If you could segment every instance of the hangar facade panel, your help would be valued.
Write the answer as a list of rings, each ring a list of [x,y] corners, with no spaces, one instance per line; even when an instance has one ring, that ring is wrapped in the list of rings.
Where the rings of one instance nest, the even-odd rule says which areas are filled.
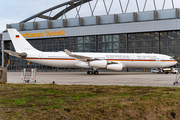
[[[180,23],[180,19],[174,19],[172,20],[163,20],[153,21],[137,22],[129,23],[111,24],[102,25],[90,26],[69,27],[63,28],[51,29],[42,29],[44,24],[46,23],[46,27],[47,26],[47,22],[42,22],[39,26],[37,30],[23,31],[21,31],[19,32],[23,34],[28,33],[38,33],[42,32],[44,35],[44,36],[40,38],[46,38],[53,37],[51,38],[58,37],[63,37],[82,36],[87,36],[96,35],[109,34],[128,33],[144,32],[163,31],[172,30],[176,30],[180,29],[180,25],[176,23]],[[46,31],[52,32],[56,31],[60,31],[63,30],[65,31],[65,35],[59,36],[46,36]],[[8,33],[3,33],[3,40],[10,40]],[[17,24],[12,24],[12,26],[11,27],[16,29],[19,28]],[[78,23],[78,19],[73,19],[72,21],[77,23]],[[39,37],[34,37],[32,38],[30,37],[26,39],[36,39]],[[71,24],[68,24],[68,26],[71,26]],[[41,29],[43,30],[39,30],[39,29]]]

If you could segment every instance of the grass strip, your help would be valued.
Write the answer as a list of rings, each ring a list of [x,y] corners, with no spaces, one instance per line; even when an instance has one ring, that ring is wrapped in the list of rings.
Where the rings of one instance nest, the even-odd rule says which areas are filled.
[[[23,120],[38,119],[60,120],[79,119],[96,119],[100,120],[109,119],[107,120],[116,119],[128,120],[145,119],[150,120],[155,119],[159,120],[168,119],[180,119],[180,88],[160,87],[155,87],[123,86],[105,86],[83,85],[65,85],[47,84],[43,85],[35,84],[0,84],[0,119],[6,119],[10,120],[19,119]]]

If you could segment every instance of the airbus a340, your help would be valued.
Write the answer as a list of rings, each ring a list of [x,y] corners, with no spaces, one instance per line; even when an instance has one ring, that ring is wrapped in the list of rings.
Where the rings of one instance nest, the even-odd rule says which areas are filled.
[[[16,52],[8,50],[3,50],[13,56],[20,57],[25,60],[31,61],[35,63],[38,63],[44,65],[57,67],[74,68],[72,67],[79,68],[89,68],[89,69],[86,74],[99,74],[97,69],[102,69],[115,70],[120,71],[125,68],[162,68],[172,66],[174,65],[178,62],[175,60],[170,56],[159,54],[155,54],[135,53],[92,53],[72,52],[68,51],[70,50],[65,49],[64,51],[54,52],[43,52],[36,49],[30,44],[28,42],[16,29],[8,29],[8,32],[14,46]]]

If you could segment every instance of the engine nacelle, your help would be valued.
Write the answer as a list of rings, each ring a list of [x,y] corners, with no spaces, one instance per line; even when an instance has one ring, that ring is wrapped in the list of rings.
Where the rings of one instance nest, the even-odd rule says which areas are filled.
[[[107,65],[107,69],[110,70],[114,70],[121,71],[123,68],[123,64],[119,63],[120,64],[113,64]]]
[[[97,61],[93,61],[89,62],[89,66],[97,68],[106,68],[107,66],[107,61],[105,60],[95,60]]]

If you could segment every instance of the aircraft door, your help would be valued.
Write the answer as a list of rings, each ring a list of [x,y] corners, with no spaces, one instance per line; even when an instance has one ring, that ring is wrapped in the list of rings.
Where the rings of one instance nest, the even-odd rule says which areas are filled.
[[[160,67],[161,65],[161,59],[160,58],[156,58],[156,65]]]
[[[162,58],[162,62],[166,62],[165,56],[162,56],[161,60]]]
[[[160,63],[161,61],[159,57],[158,59],[157,57],[156,62]]]
[[[130,55],[130,61],[133,62],[134,62],[134,55]]]
[[[42,60],[43,60],[43,53],[40,53],[39,55],[39,59]]]

